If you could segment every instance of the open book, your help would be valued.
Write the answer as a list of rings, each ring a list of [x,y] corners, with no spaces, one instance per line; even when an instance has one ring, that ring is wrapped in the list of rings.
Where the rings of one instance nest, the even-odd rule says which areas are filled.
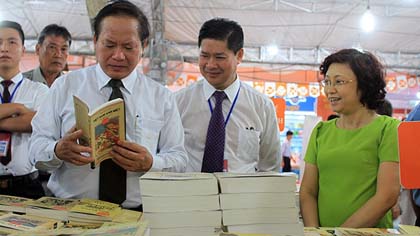
[[[89,112],[89,108],[86,103],[76,96],[73,96],[74,106],[75,110],[76,126],[77,129],[82,129],[83,133],[83,137],[78,141],[82,145],[89,146],[93,149],[91,155],[95,160],[92,167],[99,165],[99,163],[111,157],[109,154],[114,144],[119,140],[125,140],[125,116],[124,101],[120,98],[109,101]]]

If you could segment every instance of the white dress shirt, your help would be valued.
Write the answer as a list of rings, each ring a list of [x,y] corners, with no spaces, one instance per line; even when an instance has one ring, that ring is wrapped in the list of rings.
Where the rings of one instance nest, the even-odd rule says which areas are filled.
[[[90,111],[108,101],[112,90],[107,84],[111,78],[106,75],[99,65],[96,65],[68,73],[58,78],[51,88],[46,101],[32,121],[33,132],[30,151],[37,168],[47,170],[53,170],[47,187],[58,197],[65,198],[98,198],[99,184],[99,168],[91,169],[90,165],[78,166],[59,160],[54,153],[54,148],[56,144],[75,123],[73,95],[76,95],[88,104]],[[139,72],[135,69],[131,74],[122,80],[124,88],[121,88],[124,98],[126,113],[126,139],[146,147],[153,156],[153,163],[150,171],[161,171],[184,172],[188,158],[183,146],[184,138],[182,126],[175,100],[173,94],[162,86]],[[127,208],[137,207],[141,204],[139,182],[139,177],[143,174],[136,172],[127,172],[127,196],[122,205]]]
[[[223,112],[225,121],[229,113],[232,107],[231,114],[226,125],[226,132],[224,158],[228,162],[228,167],[227,171],[232,172],[250,173],[258,171],[278,171],[280,166],[280,139],[277,120],[273,103],[269,98],[258,92],[248,85],[237,80],[224,90],[228,98],[223,101]],[[176,93],[177,102],[185,132],[185,148],[189,157],[189,162],[187,166],[187,172],[200,172],[202,164],[203,157],[207,134],[208,125],[211,115],[210,107],[208,102],[209,98],[213,109],[215,105],[215,99],[212,95],[217,90],[204,79]],[[237,100],[233,108],[232,105],[237,95]]]
[[[11,161],[5,166],[0,163],[0,175],[10,175],[19,176],[31,173],[36,170],[30,160],[29,153],[29,141],[31,134],[29,133],[23,133],[13,132],[11,138]],[[22,74],[18,73],[15,77],[12,78],[13,83],[9,87],[9,93],[13,95],[11,103],[19,103],[32,110],[36,111],[44,100],[49,88],[41,83],[31,81],[23,78]],[[2,85],[0,85],[0,93],[3,94],[4,89]],[[0,78],[0,82],[2,82],[4,78]]]
[[[281,147],[281,150],[282,156],[289,157],[291,157],[291,143],[286,137]]]

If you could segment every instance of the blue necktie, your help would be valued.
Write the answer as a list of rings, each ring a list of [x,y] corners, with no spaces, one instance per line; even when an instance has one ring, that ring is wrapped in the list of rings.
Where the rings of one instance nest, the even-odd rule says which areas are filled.
[[[118,204],[120,204],[125,201],[126,197],[126,180],[127,182],[126,174],[126,170],[125,170],[114,162],[112,159],[108,159],[101,162],[100,167],[99,190],[99,199],[102,200]],[[117,98],[124,98],[120,89],[123,85],[121,80],[111,79],[108,84],[112,88],[112,92],[110,96],[109,101]]]
[[[10,103],[10,97],[9,86],[14,82],[10,80],[4,80],[0,83],[3,85],[4,89],[2,96],[3,100],[3,103]],[[7,155],[5,156],[0,158],[0,162],[4,165],[7,165],[11,160],[11,141],[12,143],[11,136],[9,142],[7,149]]]
[[[225,120],[223,115],[222,106],[222,101],[226,98],[226,94],[222,91],[216,91],[213,95],[216,100],[215,107],[212,114],[208,127],[206,143],[203,158],[202,167],[201,171],[210,173],[223,171],[224,154],[225,140]]]

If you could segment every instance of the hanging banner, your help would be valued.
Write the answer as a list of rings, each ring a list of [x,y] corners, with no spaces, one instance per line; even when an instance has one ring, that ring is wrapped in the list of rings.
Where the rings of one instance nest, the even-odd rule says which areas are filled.
[[[276,96],[281,97],[287,96],[286,95],[286,91],[287,93],[286,87],[286,83],[281,82],[277,82],[276,85]]]
[[[197,76],[193,75],[187,75],[186,86],[189,86],[196,82],[198,80]]]
[[[397,88],[400,89],[404,89],[408,88],[407,79],[406,75],[400,75],[396,77],[397,81]]]
[[[257,82],[253,82],[253,86],[255,90],[256,89],[258,92],[263,93],[264,93],[265,85],[264,87],[264,82],[258,81]]]
[[[395,92],[397,89],[397,85],[396,78],[394,77],[386,77],[386,88],[387,92]]]
[[[309,96],[309,85],[307,84],[298,84],[298,96],[304,97]]]
[[[318,97],[320,94],[320,87],[319,83],[310,83],[309,86],[309,96],[314,97]]]
[[[274,97],[272,98],[271,98],[273,102],[275,107],[276,113],[279,129],[281,131],[283,131],[285,126],[285,115],[286,103],[284,99],[282,98]]]
[[[317,107],[316,111],[317,115],[322,117],[322,120],[327,120],[328,116],[334,113],[326,96],[322,95],[319,95],[317,99]]]
[[[412,75],[408,77],[407,82],[409,88],[413,88],[417,87],[418,83],[417,85],[417,78],[413,75]]]
[[[294,83],[287,83],[287,87],[286,85],[287,91],[287,97],[294,97],[298,96],[298,84]]]
[[[410,122],[403,122],[399,125],[398,130],[398,143],[399,147],[400,167],[400,173],[401,183],[404,188],[409,189],[416,189],[420,188],[420,181],[419,174],[420,164],[418,156],[418,141],[420,138],[420,122],[416,121],[412,121]]]
[[[265,82],[264,91],[264,92],[267,96],[272,97],[276,95],[276,83],[274,82]]]

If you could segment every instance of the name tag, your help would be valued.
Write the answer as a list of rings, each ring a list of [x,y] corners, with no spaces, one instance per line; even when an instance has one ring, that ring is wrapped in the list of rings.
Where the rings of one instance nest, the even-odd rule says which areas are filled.
[[[5,132],[0,132],[0,157],[3,157],[7,155],[7,152],[8,150],[11,137],[11,133]]]

